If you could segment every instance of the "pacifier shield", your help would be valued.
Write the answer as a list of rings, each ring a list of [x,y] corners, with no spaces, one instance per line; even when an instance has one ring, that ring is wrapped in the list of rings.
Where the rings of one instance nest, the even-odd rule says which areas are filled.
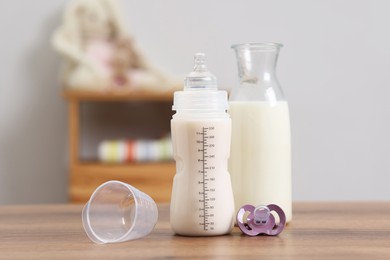
[[[270,204],[266,206],[260,205],[262,206],[255,207],[252,205],[247,204],[240,208],[237,214],[237,222],[240,229],[243,233],[249,236],[266,235],[274,236],[280,234],[284,228],[286,223],[286,219],[284,211],[278,206],[274,204]],[[280,223],[276,224],[275,216],[271,213],[274,212],[278,215]],[[245,219],[246,212],[249,212],[249,215]]]

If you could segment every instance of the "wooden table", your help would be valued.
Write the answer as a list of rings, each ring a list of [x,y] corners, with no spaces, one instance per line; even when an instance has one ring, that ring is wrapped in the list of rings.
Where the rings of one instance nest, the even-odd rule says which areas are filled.
[[[268,237],[264,236],[252,237],[243,236],[236,227],[230,235],[215,237],[185,237],[175,236],[170,229],[168,211],[168,205],[159,205],[160,214],[158,224],[152,234],[143,239],[117,244],[95,245],[85,235],[81,222],[81,205],[46,205],[24,206],[0,206],[0,259],[139,259],[143,258],[190,259],[290,259],[390,259],[390,202],[366,203],[295,203],[293,221],[278,237]]]

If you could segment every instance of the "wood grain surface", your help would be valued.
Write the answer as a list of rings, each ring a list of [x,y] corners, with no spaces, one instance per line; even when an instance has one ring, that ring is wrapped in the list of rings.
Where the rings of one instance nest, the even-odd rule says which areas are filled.
[[[172,102],[173,98],[173,91],[163,91],[159,92],[153,91],[138,91],[125,89],[123,90],[116,90],[112,91],[108,90],[95,91],[87,90],[68,90],[63,90],[62,96],[66,99],[70,100],[85,101],[98,101],[102,102],[106,101],[110,102],[115,101],[167,101]],[[180,90],[183,88],[180,86]]]
[[[169,205],[159,205],[159,221],[153,233],[145,238],[117,244],[96,245],[89,240],[85,234],[81,222],[82,205],[47,205],[25,206],[0,206],[0,259],[141,259],[145,258],[156,259],[356,259],[390,259],[390,202],[338,203],[294,203],[293,220],[278,237],[268,237],[264,236],[252,237],[243,236],[236,227],[230,235],[215,237],[183,237],[174,235],[170,228],[169,221]]]

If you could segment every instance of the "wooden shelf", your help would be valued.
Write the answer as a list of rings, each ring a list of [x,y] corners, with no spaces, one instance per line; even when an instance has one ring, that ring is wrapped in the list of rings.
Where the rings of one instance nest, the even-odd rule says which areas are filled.
[[[175,162],[151,163],[115,164],[105,164],[88,162],[74,165],[71,170],[70,191],[71,201],[77,203],[87,201],[95,189],[101,184],[110,180],[118,180],[128,183],[152,197],[157,202],[167,202],[170,198],[173,179],[175,172]]]
[[[98,101],[102,102],[107,101],[107,102],[118,101],[164,101],[168,102],[173,100],[173,91],[157,92],[140,91],[128,90],[118,90],[114,91],[110,90],[100,91],[76,90],[64,90],[62,94],[64,98],[68,100],[89,101]]]
[[[88,200],[95,189],[104,182],[111,180],[119,180],[130,184],[151,196],[157,202],[169,202],[171,194],[172,183],[175,172],[175,166],[174,162],[154,163],[110,164],[105,164],[97,162],[84,162],[80,160],[79,150],[80,142],[80,109],[81,103],[86,102],[166,102],[171,103],[173,99],[173,92],[153,92],[122,90],[123,91],[98,91],[76,90],[64,90],[62,94],[65,99],[67,99],[69,106],[68,121],[69,119],[70,163],[69,170],[70,174],[69,193],[70,201],[74,203],[84,203]]]

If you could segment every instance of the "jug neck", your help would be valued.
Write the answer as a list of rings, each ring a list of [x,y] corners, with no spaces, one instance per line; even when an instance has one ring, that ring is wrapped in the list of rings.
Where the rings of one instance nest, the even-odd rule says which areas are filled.
[[[273,43],[248,43],[246,44],[239,44],[231,46],[235,52],[238,66],[239,82],[239,88],[246,88],[245,90],[240,90],[239,99],[247,99],[243,96],[247,96],[251,100],[268,100],[270,92],[274,100],[283,100],[284,96],[281,89],[276,76],[276,66],[280,49],[283,44]],[[235,87],[232,92],[234,100],[239,91]],[[251,91],[247,88],[251,88]]]
[[[282,45],[277,43],[250,43],[246,44],[239,44],[231,46],[235,50],[238,63],[238,70],[241,84],[245,83],[250,84],[257,84],[263,81],[268,81],[272,78],[276,77],[275,71],[278,57],[279,51]]]

